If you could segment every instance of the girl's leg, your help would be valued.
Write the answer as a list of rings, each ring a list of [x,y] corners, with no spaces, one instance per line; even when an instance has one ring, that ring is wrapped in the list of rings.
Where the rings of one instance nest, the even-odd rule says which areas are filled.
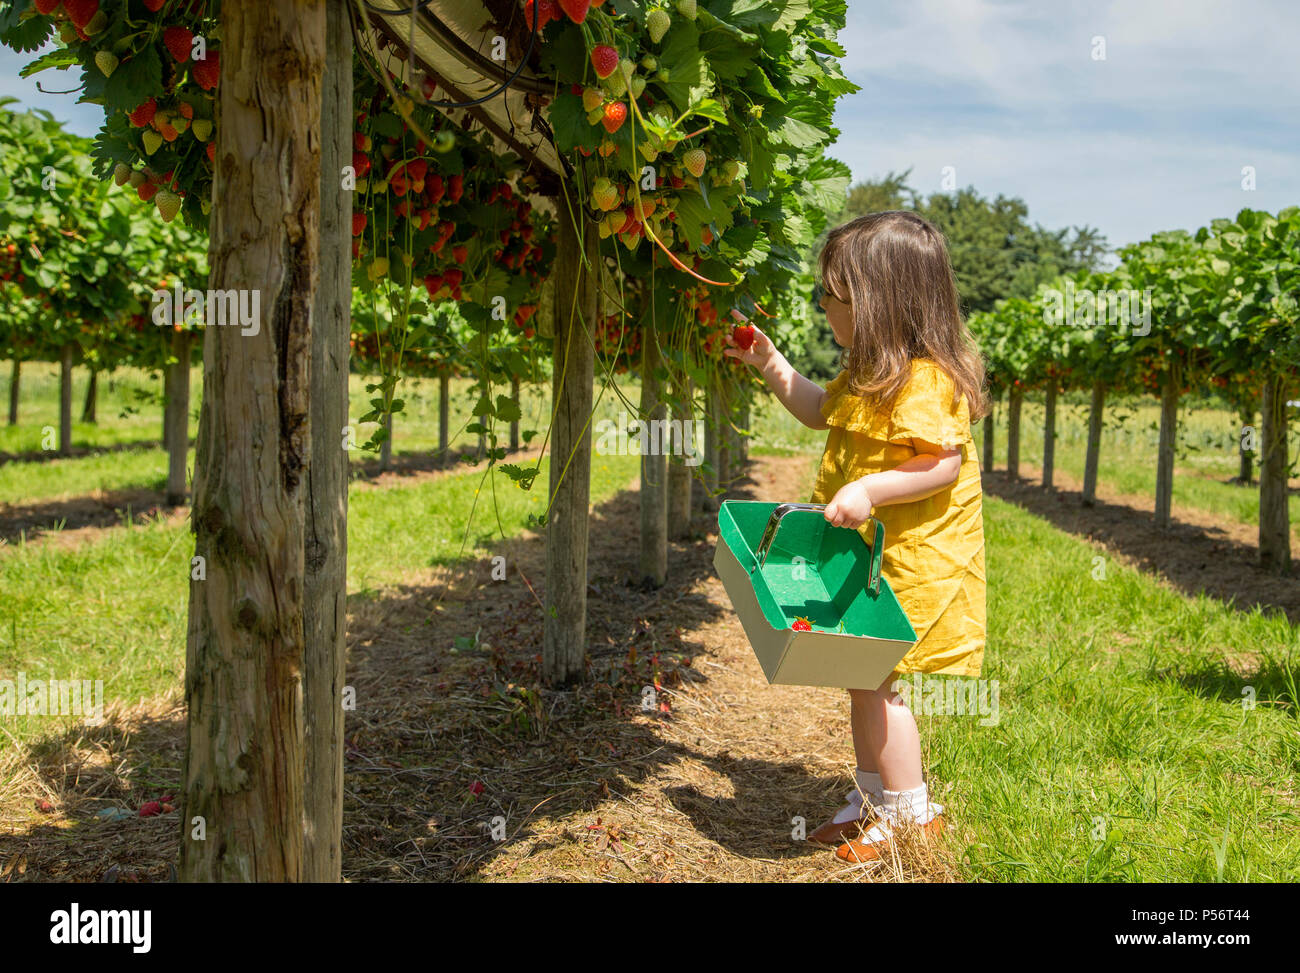
[[[894,674],[875,691],[851,690],[852,707],[851,718],[855,751],[860,769],[879,771],[884,789],[892,791],[912,790],[923,785],[919,734],[913,716],[900,696],[890,689],[899,674]]]

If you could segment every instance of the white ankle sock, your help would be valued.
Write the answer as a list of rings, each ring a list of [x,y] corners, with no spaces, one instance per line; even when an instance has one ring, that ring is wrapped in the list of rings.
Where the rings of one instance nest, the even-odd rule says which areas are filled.
[[[879,773],[855,769],[856,788],[846,795],[847,804],[837,812],[833,819],[834,823],[839,824],[863,818],[864,803],[873,808],[879,808],[883,801],[883,790]]]
[[[943,811],[943,806],[929,802],[927,785],[923,783],[914,789],[898,791],[884,790],[882,814],[896,823],[910,819],[920,826],[929,822]]]

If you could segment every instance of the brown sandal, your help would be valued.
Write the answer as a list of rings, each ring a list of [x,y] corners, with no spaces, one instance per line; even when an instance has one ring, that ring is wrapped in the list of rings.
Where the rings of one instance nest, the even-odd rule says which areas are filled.
[[[883,851],[890,840],[870,842],[851,839],[836,849],[836,857],[849,862],[864,863],[883,859]],[[944,827],[942,815],[938,815],[919,829],[927,840],[936,840],[940,838]]]
[[[833,819],[829,820],[807,836],[807,841],[833,846],[837,846],[844,842],[858,837],[878,820],[878,814],[869,803],[863,802],[862,813],[858,818],[836,824]],[[846,799],[851,803],[857,792],[851,792]]]

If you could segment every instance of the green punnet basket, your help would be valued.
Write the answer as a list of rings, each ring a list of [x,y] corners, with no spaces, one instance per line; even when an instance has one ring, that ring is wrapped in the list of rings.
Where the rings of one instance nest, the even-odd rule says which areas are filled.
[[[857,530],[827,525],[821,504],[723,501],[719,513],[720,538],[713,564],[741,621],[747,637],[770,684],[780,684],[872,689],[881,685],[916,642],[916,633],[880,571],[884,544],[884,525],[875,519],[874,543],[869,547]],[[800,616],[809,620],[812,631],[795,631],[792,626]]]

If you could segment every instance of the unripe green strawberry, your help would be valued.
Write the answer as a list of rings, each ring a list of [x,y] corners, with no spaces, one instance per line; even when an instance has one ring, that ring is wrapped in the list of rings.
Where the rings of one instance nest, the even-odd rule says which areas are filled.
[[[586,118],[589,124],[594,126],[600,124],[604,116],[604,108],[598,107],[586,113]]]
[[[652,40],[656,44],[662,40],[671,25],[671,17],[667,11],[662,8],[658,8],[649,12],[646,17],[646,26]],[[694,20],[694,13],[689,17]],[[691,8],[694,9],[694,1]]]
[[[617,189],[610,179],[602,176],[596,179],[593,185],[592,194],[592,200],[600,210],[608,212],[616,207],[620,201]]]
[[[681,160],[686,169],[697,179],[702,176],[707,164],[707,155],[702,149],[697,148],[687,151]]]
[[[100,50],[95,53],[94,60],[96,65],[99,69],[106,77],[111,76],[114,71],[119,65],[119,59],[112,52],[105,50]]]
[[[147,155],[152,155],[162,144],[164,140],[162,135],[148,128],[142,134],[143,147]]]
[[[658,68],[658,63],[657,58],[647,53],[639,62],[641,67],[648,72],[655,72]]]
[[[679,13],[689,20],[694,21],[697,16],[697,0],[677,0],[676,6]]]
[[[739,176],[740,170],[740,164],[735,160],[728,160],[723,167],[726,181],[729,185]]]
[[[93,16],[83,29],[87,35],[94,35],[103,31],[108,26],[108,18],[104,11],[98,10]]]
[[[131,171],[127,180],[132,187],[137,189],[147,181],[147,177],[143,171]]]
[[[61,40],[66,44],[70,44],[79,40],[76,27],[69,21],[65,21],[60,25],[59,32]]]
[[[154,199],[160,215],[164,222],[171,222],[179,210],[181,203],[181,197],[169,189],[162,189],[156,195]]]
[[[124,164],[119,162],[114,169],[114,181],[116,185],[121,186],[125,184],[130,178],[132,170]]]
[[[598,88],[592,87],[583,88],[582,98],[584,109],[590,112],[602,106],[604,101],[604,95]]]
[[[639,98],[644,91],[646,84],[646,80],[640,76],[634,76],[631,82],[631,92],[634,98]]]
[[[194,119],[192,123],[192,130],[195,137],[202,141],[208,141],[212,134],[213,126],[213,122],[208,119]]]

